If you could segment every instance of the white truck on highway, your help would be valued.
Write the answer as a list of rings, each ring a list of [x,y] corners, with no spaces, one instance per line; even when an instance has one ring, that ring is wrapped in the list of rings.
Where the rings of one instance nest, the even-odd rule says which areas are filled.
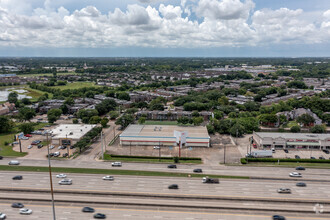
[[[210,178],[207,176],[205,177],[203,177],[202,182],[205,183],[212,183],[219,184],[219,179],[215,178]]]
[[[257,158],[263,158],[272,157],[272,152],[273,154],[272,150],[260,150],[258,151],[253,151],[250,153],[246,154],[246,157]]]

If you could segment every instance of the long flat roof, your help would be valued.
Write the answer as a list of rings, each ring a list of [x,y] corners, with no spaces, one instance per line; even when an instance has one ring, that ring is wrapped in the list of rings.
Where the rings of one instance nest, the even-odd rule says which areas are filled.
[[[129,126],[125,129],[125,131],[119,136],[122,137],[127,137],[148,138],[174,138],[174,131],[182,131],[180,132],[187,131],[188,135],[187,139],[210,139],[210,137],[205,126],[186,126],[164,125],[137,125],[133,124]]]
[[[319,140],[330,139],[330,134],[325,134],[307,133],[282,133],[264,132],[255,132],[255,134],[262,138],[270,137],[272,138],[276,138],[295,139],[315,139]]]
[[[52,129],[52,134],[56,136],[53,137],[53,139],[62,138],[79,139],[83,136],[89,131],[97,125],[83,124],[62,124]]]

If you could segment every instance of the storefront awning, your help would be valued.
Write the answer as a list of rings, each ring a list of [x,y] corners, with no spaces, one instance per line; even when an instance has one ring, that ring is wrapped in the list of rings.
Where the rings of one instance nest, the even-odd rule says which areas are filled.
[[[321,145],[317,142],[288,142],[285,144],[290,145],[306,146],[319,146]]]

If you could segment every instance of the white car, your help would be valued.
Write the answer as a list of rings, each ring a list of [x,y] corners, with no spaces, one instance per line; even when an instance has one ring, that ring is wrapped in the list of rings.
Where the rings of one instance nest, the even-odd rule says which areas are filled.
[[[18,143],[20,142],[16,141],[11,144],[20,144]]]
[[[63,180],[59,181],[59,184],[62,185],[72,185],[72,180],[70,179],[61,179]]]
[[[54,155],[54,157],[56,157],[60,156],[60,152],[55,152]]]
[[[287,188],[280,188],[276,191],[279,193],[291,194],[291,189]]]
[[[54,149],[54,145],[52,145],[48,148],[50,149]]]
[[[33,146],[34,145],[30,145],[29,144],[28,149],[31,149]]]
[[[122,163],[120,162],[113,162],[112,165],[112,167],[121,167],[122,165]]]
[[[160,149],[160,147],[158,146],[154,146],[153,149]]]
[[[12,161],[8,162],[8,165],[18,165],[21,163],[19,161],[15,160],[10,160]]]
[[[19,212],[20,214],[24,214],[28,215],[32,214],[32,210],[27,208],[23,208],[22,209],[21,208]]]
[[[109,176],[105,176],[104,175],[103,180],[107,180],[112,181],[115,179],[113,178],[115,177],[111,176],[107,175]]]
[[[2,220],[6,219],[6,214],[0,212],[0,220]]]
[[[61,150],[62,148],[62,146],[60,146],[56,149]]]
[[[302,177],[302,174],[297,172],[293,172],[288,175],[291,177]]]
[[[68,176],[65,174],[60,174],[56,175],[56,178],[66,178]]]

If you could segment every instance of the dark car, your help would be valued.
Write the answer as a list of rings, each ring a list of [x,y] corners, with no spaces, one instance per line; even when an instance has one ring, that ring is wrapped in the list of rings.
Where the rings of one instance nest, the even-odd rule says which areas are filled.
[[[36,147],[38,147],[38,149],[42,148],[43,146],[44,145],[40,144]]]
[[[322,156],[321,156],[318,158],[324,160],[326,159]]]
[[[64,157],[68,157],[68,153],[65,153],[61,156]]]
[[[296,186],[301,187],[306,187],[307,186],[306,183],[302,182],[298,182],[297,184],[296,182]]]
[[[66,146],[62,146],[61,150],[62,149],[66,149],[67,147]]]
[[[285,217],[283,216],[277,215],[273,215],[272,219],[275,220],[285,220]]]
[[[286,153],[288,153],[290,152],[286,149],[284,149],[285,154]]]
[[[310,157],[310,159],[317,159],[314,157]]]
[[[24,178],[20,175],[16,175],[18,176],[15,176],[11,179],[16,180],[22,180]]]
[[[0,160],[4,159],[3,158],[3,156],[0,156]]]
[[[25,206],[21,203],[14,203],[10,206],[13,208],[22,208]]]
[[[327,154],[329,154],[330,153],[329,150],[325,149],[322,151]]]
[[[39,140],[34,140],[36,141],[32,141],[31,145],[37,145],[42,142]]]
[[[295,154],[295,159],[300,159],[300,156],[296,155]]]
[[[179,188],[177,184],[172,184],[168,186],[168,189],[178,189]]]
[[[198,173],[202,173],[202,169],[198,168],[196,169],[194,169],[193,172]]]
[[[70,146],[70,149],[74,149],[75,147],[74,146]]]
[[[172,164],[173,165],[168,165],[168,168],[177,168],[177,166]]]
[[[305,170],[305,168],[300,166],[296,167],[296,170]]]
[[[94,213],[94,218],[99,219],[105,219],[106,217],[106,215],[101,213],[96,213],[95,215]]]
[[[91,213],[95,212],[94,208],[88,207],[84,207],[82,210],[82,212],[87,212]]]

